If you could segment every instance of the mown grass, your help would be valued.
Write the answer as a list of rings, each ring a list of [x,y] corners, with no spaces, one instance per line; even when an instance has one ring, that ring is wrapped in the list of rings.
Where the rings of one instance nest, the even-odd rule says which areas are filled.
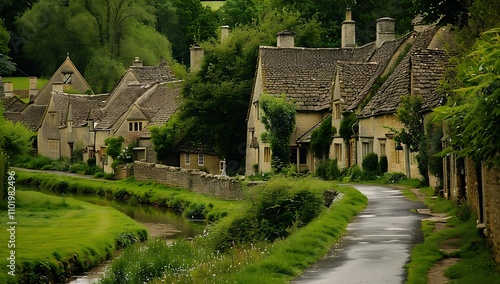
[[[444,274],[453,279],[453,283],[499,283],[500,275],[500,269],[494,260],[486,245],[485,237],[481,236],[477,229],[475,220],[463,208],[459,210],[452,201],[439,197],[433,197],[434,189],[430,188],[419,189],[427,195],[425,203],[433,212],[442,213],[446,213],[451,216],[448,220],[446,229],[434,232],[434,222],[424,220],[422,224],[425,241],[421,244],[417,244],[413,249],[411,255],[411,260],[407,265],[408,274],[407,283],[427,283],[427,273],[435,263],[444,258],[451,257],[459,257],[460,261],[446,270]],[[459,249],[456,253],[449,255],[445,252],[440,250],[440,245],[446,243],[451,243]]]
[[[29,77],[3,77],[2,80],[4,82],[13,82],[13,86],[14,90],[29,90],[30,86],[29,85]],[[47,84],[48,80],[42,78],[38,78],[37,81],[37,89],[40,90]]]
[[[201,1],[201,2],[203,6],[207,6],[209,7],[214,11],[218,10],[221,7],[225,4],[225,1]]]
[[[62,283],[71,275],[85,271],[111,257],[114,253],[120,240],[124,237],[143,242],[147,237],[146,228],[113,208],[98,206],[75,200],[46,195],[36,192],[26,191],[16,191],[16,233],[15,246],[16,268],[16,278],[8,275],[7,258],[10,250],[7,246],[8,234],[1,234],[1,243],[6,245],[0,246],[1,262],[0,283]],[[1,220],[4,225],[7,221],[7,214],[2,214]]]
[[[351,219],[366,206],[367,198],[351,187],[337,186],[332,183],[310,178],[305,179],[280,179],[285,183],[296,183],[296,186],[317,190],[333,189],[343,192],[343,197],[306,226],[294,229],[288,238],[276,240],[272,243],[264,242],[240,244],[230,248],[227,252],[223,253],[213,250],[212,241],[212,231],[209,227],[208,233],[195,239],[192,243],[181,241],[176,242],[173,246],[158,245],[158,241],[150,241],[146,243],[147,249],[141,249],[148,251],[150,246],[160,253],[154,254],[144,253],[138,248],[128,248],[118,262],[113,263],[103,283],[137,283],[154,278],[153,283],[285,283],[297,276],[305,269],[325,255],[334,243],[338,241]],[[137,271],[136,264],[144,262],[150,263],[141,267],[146,271],[139,272],[143,277],[138,278],[131,275],[126,275],[128,271]],[[169,259],[161,259],[162,256]],[[163,261],[164,265],[158,265]]]
[[[203,216],[195,216],[198,217],[203,217],[210,221],[217,220],[231,213],[240,210],[242,205],[242,201],[232,201],[222,200],[214,197],[193,192],[184,189],[172,187],[151,182],[140,182],[132,179],[116,181],[108,180],[84,179],[76,177],[66,176],[36,172],[21,171],[17,171],[17,183],[41,187],[63,193],[67,191],[75,193],[86,194],[91,194],[116,198],[126,200],[130,198],[136,198],[139,203],[151,204],[158,206],[165,207],[180,211],[187,211],[190,207],[195,209],[200,207],[204,207]],[[185,216],[190,217],[189,211]]]

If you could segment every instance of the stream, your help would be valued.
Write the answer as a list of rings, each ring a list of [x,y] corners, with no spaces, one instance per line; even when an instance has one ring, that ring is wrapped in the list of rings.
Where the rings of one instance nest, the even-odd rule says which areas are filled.
[[[91,195],[86,195],[71,193],[62,194],[50,190],[27,186],[18,185],[16,189],[26,191],[35,191],[50,195],[75,199],[96,205],[103,206],[110,206],[125,214],[148,228],[149,238],[161,237],[167,240],[172,240],[180,238],[192,238],[202,233],[205,225],[205,222],[192,221],[185,218],[178,212],[170,209],[139,203],[136,198],[131,198],[127,201]],[[97,283],[104,271],[111,261],[107,261],[82,275],[73,276],[69,284],[78,284]]]

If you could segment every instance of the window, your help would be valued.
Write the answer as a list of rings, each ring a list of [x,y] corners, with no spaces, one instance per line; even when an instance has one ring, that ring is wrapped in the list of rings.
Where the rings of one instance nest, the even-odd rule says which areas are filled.
[[[297,154],[298,148],[290,148],[290,163],[293,164],[297,164]]]
[[[342,146],[342,144],[340,143],[335,143],[334,146],[334,156],[339,162],[343,161]]]
[[[400,152],[404,152],[400,150],[396,150],[394,151],[395,155],[394,153],[395,157],[395,164],[400,164]],[[398,143],[395,143],[395,149],[398,145]]]
[[[141,122],[129,122],[129,131],[141,131],[143,128],[143,123]]]
[[[190,165],[190,155],[189,153],[185,153],[184,157],[185,159],[185,165]]]
[[[72,122],[68,122],[68,132],[72,132]]]
[[[369,141],[363,141],[362,144],[362,158],[363,158],[368,154],[372,152],[373,152],[373,144]]]
[[[299,151],[300,151],[299,154],[299,163],[302,165],[306,165],[307,163],[307,158],[308,150],[304,148],[300,148]]]
[[[71,84],[72,78],[72,72],[70,71],[65,71],[67,72],[63,72],[63,83],[66,84]]]
[[[268,147],[264,147],[264,162],[270,162],[270,148]]]
[[[202,154],[198,154],[198,166],[204,166],[204,155]]]
[[[386,147],[385,140],[381,140],[380,143],[380,156],[385,156],[386,154]]]
[[[257,101],[254,103],[255,107],[255,116],[258,121],[260,119],[260,115],[259,102]]]
[[[51,151],[55,152],[59,151],[59,140],[48,140],[48,150]]]
[[[54,126],[58,125],[57,124],[57,119],[56,114],[54,111],[53,113],[49,113],[49,125]]]

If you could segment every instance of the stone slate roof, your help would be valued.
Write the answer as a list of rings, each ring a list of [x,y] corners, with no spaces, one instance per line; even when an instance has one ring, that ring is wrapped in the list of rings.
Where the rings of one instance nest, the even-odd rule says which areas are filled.
[[[143,66],[139,67],[131,66],[130,70],[138,80],[141,83],[148,83],[163,81],[171,81],[176,80],[174,75],[165,60],[162,60],[158,66]]]
[[[344,101],[343,101],[342,105],[349,106],[355,101],[361,100],[365,97],[359,97],[363,94],[362,91],[367,84],[374,76],[380,68],[378,63],[372,62],[366,63],[358,62],[338,62],[339,81],[341,97]]]
[[[23,102],[20,98],[16,96],[11,96],[13,97],[8,97],[4,98],[4,104],[5,112],[20,112],[25,108],[27,104]]]
[[[23,110],[22,112],[13,112],[5,113],[5,118],[11,121],[15,122],[19,122],[23,124],[33,131],[37,131],[41,124],[43,116],[45,112],[47,106],[42,105],[28,104]]]
[[[410,64],[411,54],[427,48],[433,37],[437,29],[434,27],[423,32],[416,37],[415,41],[409,51],[404,57],[392,73],[382,85],[374,96],[362,110],[360,111],[359,116],[368,116],[385,113],[394,113],[399,103],[401,97],[410,94]]]
[[[350,49],[319,48],[290,48],[260,47],[260,58],[262,66],[262,79],[264,92],[276,95],[284,93],[296,103],[298,107],[298,111],[318,111],[327,109],[331,106],[332,88],[331,89],[336,69],[337,61],[367,61],[375,48],[374,44],[370,44],[362,47]]]
[[[435,91],[446,70],[449,66],[449,57],[444,50],[436,50],[424,49],[416,52],[411,55],[411,59],[413,78],[413,92],[417,95],[421,95],[424,99],[423,109],[430,109],[438,106],[442,95]]]
[[[60,93],[53,93],[53,99],[57,112],[60,116],[61,120],[61,126],[65,126],[67,120],[71,119],[74,127],[85,126],[87,123],[89,116],[95,121],[99,120],[101,114],[100,109],[105,103],[109,96],[108,94],[94,95],[80,95]],[[72,118],[67,118],[71,106]]]
[[[192,142],[186,142],[178,146],[175,150],[175,152],[180,153],[204,154],[208,155],[217,156],[219,156],[218,155],[215,150],[203,145],[196,144]]]
[[[365,85],[363,89],[359,92],[354,99],[349,101],[349,104],[346,104],[346,110],[353,111],[360,105],[370,92],[372,87],[375,82],[382,74],[386,68],[390,61],[393,55],[401,45],[411,34],[405,36],[400,38],[393,41],[384,42],[380,48],[376,49],[368,61],[371,62],[378,63],[378,68],[372,76],[367,80]]]

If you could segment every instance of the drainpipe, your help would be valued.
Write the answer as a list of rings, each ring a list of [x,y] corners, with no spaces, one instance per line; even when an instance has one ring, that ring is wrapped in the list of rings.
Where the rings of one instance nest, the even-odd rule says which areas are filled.
[[[410,163],[409,156],[409,149],[408,145],[405,144],[405,162],[406,174],[407,178],[411,178]]]
[[[359,120],[357,120],[351,127],[352,132],[355,140],[354,147],[353,152],[354,150],[354,164],[351,165],[357,165],[358,163],[358,155],[357,146],[358,140],[356,134],[354,130],[354,126],[358,124],[359,122]]]

